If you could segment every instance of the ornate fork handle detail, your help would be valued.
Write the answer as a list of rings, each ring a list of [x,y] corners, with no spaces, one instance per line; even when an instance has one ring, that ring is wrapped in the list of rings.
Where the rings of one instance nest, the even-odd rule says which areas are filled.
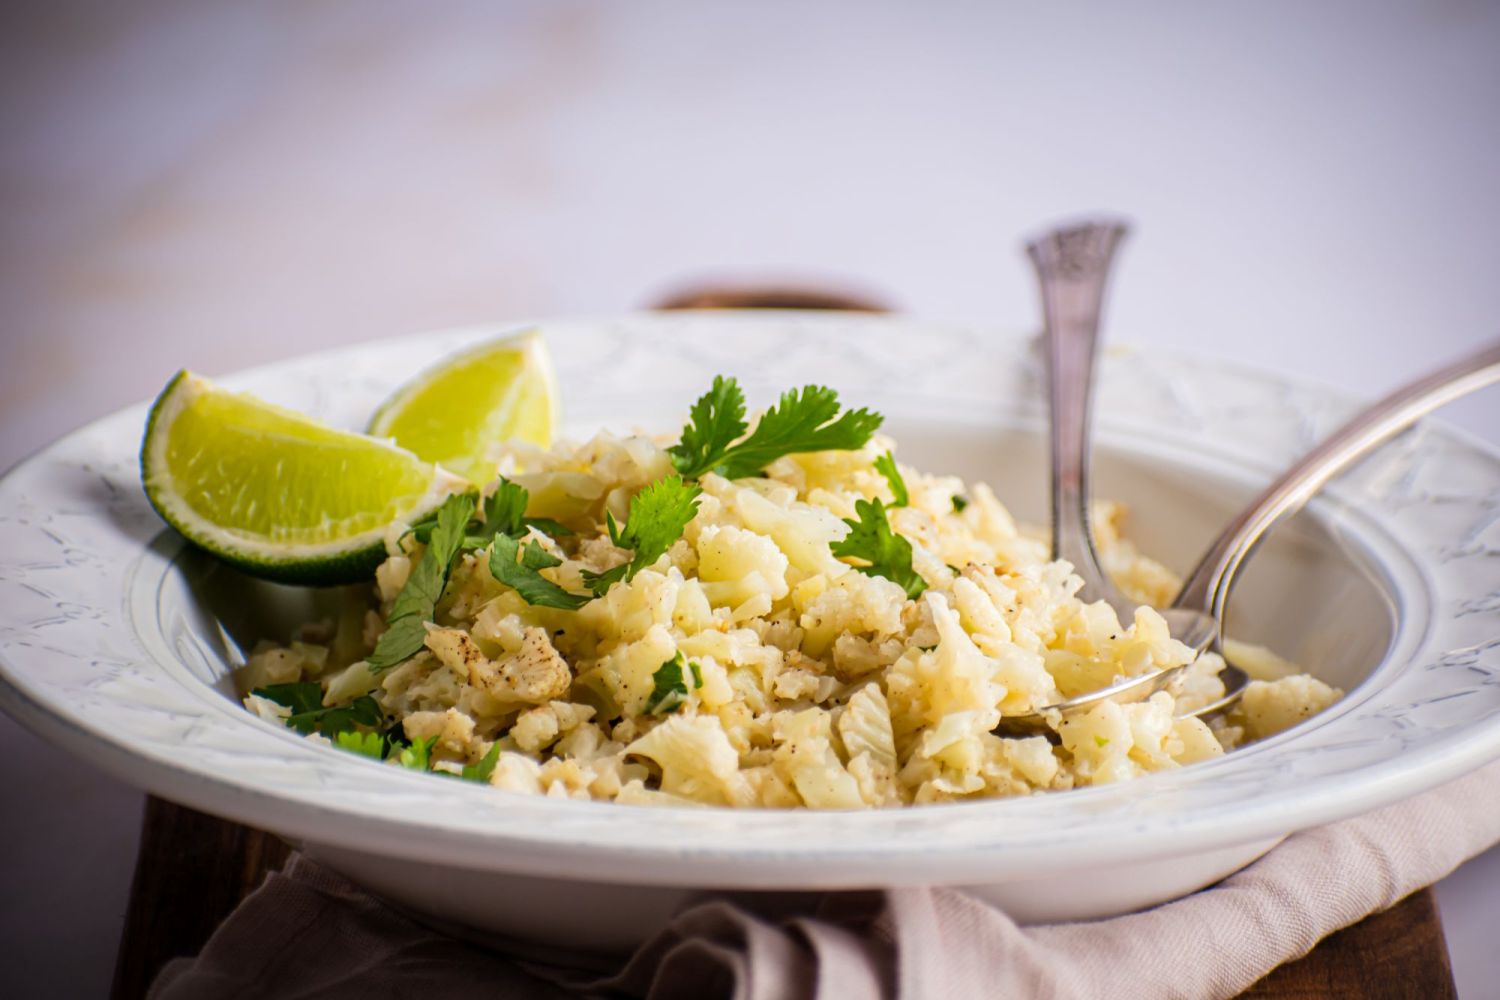
[[[1107,278],[1113,255],[1128,228],[1119,222],[1100,222],[1053,230],[1026,247],[1038,274],[1045,321],[1051,423],[1053,557],[1068,560],[1084,580],[1087,600],[1114,597],[1113,588],[1097,561],[1088,524],[1090,403],[1096,345]]]

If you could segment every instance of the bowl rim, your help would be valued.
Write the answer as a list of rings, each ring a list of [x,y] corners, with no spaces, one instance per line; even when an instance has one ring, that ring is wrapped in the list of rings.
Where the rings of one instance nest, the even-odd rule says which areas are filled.
[[[1077,865],[1082,850],[1091,863],[1126,862],[1255,841],[1362,812],[1437,785],[1500,755],[1500,709],[1478,720],[1443,721],[1402,737],[1404,750],[1351,768],[1335,791],[1325,775],[1274,795],[1248,789],[1238,802],[1210,796],[1147,810],[1141,803],[1175,797],[1181,775],[1233,772],[1327,726],[1304,727],[1212,762],[1127,783],[1138,791],[1122,797],[1121,786],[1075,790],[1066,795],[980,801],[874,812],[741,811],[547,800],[446,782],[434,791],[430,777],[400,771],[300,739],[219,698],[241,724],[215,729],[223,720],[154,678],[145,689],[166,699],[170,712],[188,712],[209,757],[186,756],[102,725],[96,706],[84,713],[41,687],[49,658],[69,651],[36,643],[37,628],[0,616],[0,706],[39,734],[126,780],[174,800],[300,839],[328,840],[376,853],[493,870],[533,870],[541,864],[594,880],[696,885],[709,878],[726,887],[854,886],[968,881]],[[949,338],[952,347],[992,348],[1000,359],[1024,368],[1029,349],[1024,338],[908,317],[756,311],[645,314],[539,321],[552,337],[621,326],[652,335],[626,350],[636,354],[697,329],[732,336],[811,324],[840,345],[906,332]],[[7,499],[47,467],[118,464],[120,456],[101,453],[138,434],[147,404],[141,403],[90,423],[20,461],[0,479],[0,498]],[[528,324],[505,323],[462,326],[324,350],[240,372],[221,380],[230,386],[262,382],[368,359],[420,345],[431,352]],[[1244,364],[1181,352],[1116,348],[1103,363],[1167,364],[1312,400],[1337,416],[1352,408],[1346,395]],[[1500,451],[1464,433],[1429,420],[1418,445],[1464,454],[1500,470]],[[1025,816],[1020,809],[1075,832],[1064,836],[1008,838],[1006,828]],[[158,667],[149,655],[138,663],[111,663],[79,682],[103,686]],[[18,532],[38,527],[0,514],[0,552],[15,551]],[[26,582],[0,555],[0,591]],[[209,762],[244,754],[249,770],[214,771]],[[1383,692],[1375,690],[1337,716],[1391,707],[1364,704]],[[355,788],[349,795],[317,798],[347,779]],[[124,605],[95,608],[117,627]],[[1426,652],[1433,636],[1414,638],[1413,661]],[[150,549],[135,554],[130,573],[149,563]],[[1335,489],[1329,503],[1360,504]],[[1418,552],[1417,567],[1428,575],[1436,568]],[[138,547],[140,538],[130,534],[117,542]],[[453,806],[431,811],[437,799]]]

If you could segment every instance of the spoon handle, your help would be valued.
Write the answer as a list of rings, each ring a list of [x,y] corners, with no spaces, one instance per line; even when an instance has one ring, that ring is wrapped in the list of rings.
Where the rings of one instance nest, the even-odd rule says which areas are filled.
[[[1275,523],[1298,510],[1338,473],[1431,411],[1470,392],[1500,381],[1500,340],[1395,391],[1363,410],[1266,488],[1219,536],[1188,576],[1173,606],[1200,609],[1221,622],[1231,586],[1243,561]]]
[[[1084,581],[1086,592],[1109,586],[1094,553],[1088,516],[1089,490],[1089,414],[1095,352],[1105,289],[1113,253],[1128,227],[1118,222],[1084,224],[1053,230],[1026,246],[1039,278],[1046,331],[1045,341],[1049,376],[1053,559],[1066,559]],[[1104,595],[1090,592],[1087,599],[1096,599]]]

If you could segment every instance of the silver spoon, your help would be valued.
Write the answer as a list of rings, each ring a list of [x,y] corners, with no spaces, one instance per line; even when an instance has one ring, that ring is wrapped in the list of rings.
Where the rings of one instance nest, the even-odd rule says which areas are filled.
[[[1139,604],[1119,593],[1098,565],[1088,520],[1088,413],[1097,333],[1108,266],[1125,227],[1117,223],[1086,224],[1055,231],[1028,246],[1042,284],[1052,416],[1054,558],[1068,559],[1085,583],[1079,594],[1084,601],[1105,600],[1126,620]],[[1338,472],[1436,407],[1500,378],[1500,344],[1496,344],[1391,394],[1364,411],[1273,483],[1215,540],[1188,578],[1172,607],[1162,612],[1173,635],[1198,653],[1219,641],[1227,595],[1242,562],[1273,524],[1299,509]],[[1173,683],[1187,667],[1175,667],[1136,677],[1024,714],[1002,718],[997,732],[1019,735],[1048,732],[1047,718],[1086,710],[1107,699],[1139,700]],[[1222,697],[1187,714],[1204,715],[1220,710],[1238,698],[1250,678],[1232,664],[1219,673],[1226,690]]]
[[[1269,485],[1214,540],[1186,579],[1172,606],[1199,608],[1211,616],[1221,631],[1229,594],[1243,563],[1267,533],[1283,519],[1297,512],[1336,475],[1434,410],[1473,391],[1500,382],[1500,339],[1450,364],[1406,384],[1363,409]],[[1224,696],[1189,713],[1202,716],[1221,710],[1239,698],[1249,678],[1241,669],[1229,664],[1219,675],[1226,685]]]

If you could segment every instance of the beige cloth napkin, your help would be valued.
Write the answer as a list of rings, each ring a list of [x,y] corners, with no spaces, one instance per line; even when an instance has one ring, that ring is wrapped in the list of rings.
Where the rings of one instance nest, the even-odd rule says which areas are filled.
[[[828,895],[814,913],[793,917],[760,915],[724,901],[690,908],[611,976],[568,967],[565,955],[522,961],[436,933],[304,858],[269,879],[215,933],[197,959],[170,963],[153,986],[151,1000],[418,997],[472,998],[648,997],[652,1000],[874,1000],[878,998],[1213,998],[1234,996],[1282,962],[1303,955],[1323,937],[1441,878],[1464,861],[1500,841],[1500,761],[1431,792],[1353,819],[1293,835],[1256,863],[1211,888],[1142,913],[1085,923],[1019,927],[1002,913],[951,889],[910,889]]]

